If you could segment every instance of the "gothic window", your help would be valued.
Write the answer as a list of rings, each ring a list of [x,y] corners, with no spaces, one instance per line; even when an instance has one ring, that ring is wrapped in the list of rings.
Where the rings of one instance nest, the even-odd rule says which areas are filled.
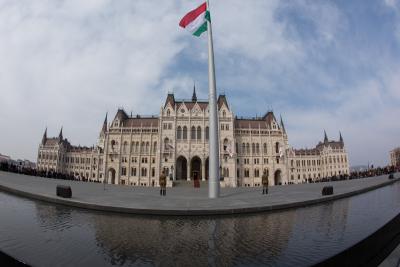
[[[246,153],[246,147],[245,143],[242,143],[242,149],[241,153],[244,154]]]
[[[141,153],[144,153],[145,151],[145,142],[142,142],[141,145]]]
[[[250,145],[248,142],[246,145],[246,153],[249,154],[250,154]]]
[[[121,174],[122,176],[126,176],[126,167],[122,167],[121,170]]]
[[[260,147],[259,143],[256,143],[256,154],[259,154],[260,152]]]
[[[255,143],[252,143],[252,153],[255,154],[256,153],[255,148]]]
[[[155,168],[152,168],[152,172],[151,170],[152,174],[152,177],[155,177]]]
[[[254,177],[259,177],[259,169],[255,169],[254,172]]]
[[[123,144],[123,153],[127,153],[128,142],[127,144],[126,140]]]
[[[157,142],[154,142],[153,147],[153,153],[156,153],[157,151]]]
[[[168,108],[167,113],[168,118],[170,115],[170,110]]]
[[[180,126],[178,126],[177,131],[177,138],[178,140],[182,139],[182,127]]]
[[[228,146],[229,142],[227,138],[225,138],[223,142],[223,150],[224,152],[228,150]]]
[[[187,128],[185,125],[183,128],[183,139],[186,140],[187,140]]]
[[[226,115],[226,112],[224,110],[223,112],[223,116],[225,119]]]
[[[199,125],[197,128],[197,139],[200,140],[201,140],[201,128]]]
[[[164,140],[164,148],[165,150],[169,150],[169,145],[170,147],[169,143],[169,139],[167,136]]]
[[[244,177],[248,178],[250,173],[249,170],[250,169],[245,169],[244,172]]]
[[[192,126],[191,131],[191,138],[192,140],[196,139],[196,130],[195,126]]]
[[[115,140],[112,140],[111,143],[111,149],[114,150],[115,150],[116,144]]]
[[[205,130],[205,134],[206,140],[209,140],[209,127],[207,126]]]
[[[135,142],[132,142],[131,144],[131,148],[130,149],[132,154],[134,152],[135,148]]]
[[[136,142],[135,147],[135,152],[138,153],[139,153],[139,142]]]
[[[132,167],[131,170],[131,176],[136,176],[136,168]]]
[[[146,142],[145,149],[145,153],[149,153],[149,149],[150,145],[149,142]]]
[[[279,142],[276,142],[275,147],[276,153],[279,153]]]
[[[147,169],[146,168],[142,168],[141,171],[141,175],[142,177],[146,177],[147,175]]]
[[[236,153],[239,153],[239,146],[237,142],[235,145]]]

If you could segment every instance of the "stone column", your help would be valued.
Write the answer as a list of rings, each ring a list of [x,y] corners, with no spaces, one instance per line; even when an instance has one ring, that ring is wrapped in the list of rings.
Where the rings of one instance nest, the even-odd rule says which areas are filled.
[[[202,165],[201,169],[202,175],[202,181],[205,181],[206,179],[206,166],[205,168],[206,164],[206,159],[202,159]]]

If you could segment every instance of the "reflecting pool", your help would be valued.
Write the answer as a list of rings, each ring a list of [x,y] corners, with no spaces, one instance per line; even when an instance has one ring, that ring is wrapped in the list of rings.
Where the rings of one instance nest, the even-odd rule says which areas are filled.
[[[193,265],[204,266],[309,266],[332,256],[363,239],[400,213],[400,182],[360,195],[324,204],[272,213],[263,213],[250,215],[211,217],[149,217],[99,212],[73,208],[17,197],[0,191],[0,250],[33,266],[185,266]]]

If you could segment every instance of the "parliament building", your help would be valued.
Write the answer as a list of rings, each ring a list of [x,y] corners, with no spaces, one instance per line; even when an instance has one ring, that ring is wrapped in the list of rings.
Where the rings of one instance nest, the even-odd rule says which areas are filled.
[[[96,147],[75,146],[63,137],[62,128],[58,137],[48,138],[46,129],[38,149],[37,167],[39,171],[56,172],[72,175],[79,179],[115,184],[137,186],[158,186],[158,177],[163,169],[168,175],[168,186],[173,186],[175,181],[208,180],[209,152],[209,130],[208,101],[198,100],[194,89],[192,98],[187,100],[175,99],[174,94],[168,94],[158,116],[129,116],[123,109],[119,109],[113,119],[108,123],[107,115],[101,128]],[[323,141],[318,143],[314,149],[293,149],[288,142],[288,136],[282,118],[278,121],[272,111],[267,112],[264,116],[252,118],[238,118],[232,111],[225,95],[218,95],[220,157],[220,187],[261,186],[261,177],[264,171],[268,174],[270,185],[296,184],[313,181],[332,176],[345,176],[349,174],[349,166],[348,157],[341,134],[338,141],[329,140],[326,133]]]

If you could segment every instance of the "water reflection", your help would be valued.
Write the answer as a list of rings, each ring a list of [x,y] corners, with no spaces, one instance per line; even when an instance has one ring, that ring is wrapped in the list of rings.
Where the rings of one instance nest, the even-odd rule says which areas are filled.
[[[166,218],[142,218],[123,216],[100,216],[92,217],[96,233],[96,240],[112,260],[116,264],[149,262],[156,265],[191,265],[195,263],[203,266],[208,264],[221,266],[239,263],[253,263],[255,258],[263,258],[267,262],[276,257],[286,248],[292,232],[294,212],[282,212],[260,216],[233,217],[220,219],[204,218],[190,218],[186,219]]]
[[[395,185],[379,189],[366,194],[325,204],[273,213],[223,217],[155,217],[133,216],[88,211],[23,199],[0,192],[0,208],[2,219],[0,223],[0,249],[10,254],[36,266],[109,266],[113,265],[124,266],[208,266],[306,266],[316,263],[337,253],[370,234],[400,212],[400,185]]]

